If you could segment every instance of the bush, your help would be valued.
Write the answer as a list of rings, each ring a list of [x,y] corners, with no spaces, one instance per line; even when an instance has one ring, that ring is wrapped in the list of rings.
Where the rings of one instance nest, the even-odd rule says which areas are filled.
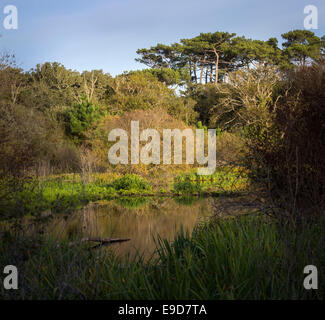
[[[190,176],[191,175],[181,175],[176,178],[174,184],[174,191],[179,192],[177,193],[193,194],[198,193],[202,191],[202,188],[200,184],[196,182],[191,181]]]
[[[257,183],[261,183],[267,186],[274,204],[273,213],[292,217],[296,219],[324,214],[325,210],[325,86],[325,61],[323,60],[317,64],[292,71],[287,80],[279,89],[281,94],[278,102],[273,108],[275,115],[274,120],[270,126],[252,125],[248,127],[246,132],[249,139],[250,156],[246,164],[252,169],[252,177]]]
[[[164,83],[160,82],[155,74],[157,72],[142,71],[144,72],[131,72],[128,74],[123,74],[116,77],[112,85],[114,93],[109,99],[112,114],[120,114],[123,112],[142,109],[143,110],[148,110],[156,108],[160,108],[166,111],[170,115],[187,123],[193,123],[196,119],[196,114],[193,109],[194,105],[194,101],[177,96],[174,90],[167,87]]]
[[[78,141],[79,142],[85,140],[85,131],[91,128],[91,127],[100,117],[99,107],[98,107],[91,102],[87,101],[87,100],[84,96],[81,104],[74,104],[73,108],[69,108],[66,112],[66,133]]]
[[[151,186],[147,181],[140,177],[136,175],[132,174],[126,174],[126,175],[120,178],[119,178],[113,182],[113,187],[118,191],[128,191],[132,190],[137,191],[147,191],[151,190]]]
[[[123,115],[114,117],[110,116],[104,117],[96,128],[91,139],[92,143],[92,149],[100,161],[103,167],[107,166],[112,167],[107,160],[107,153],[109,149],[114,143],[112,142],[108,142],[107,136],[110,131],[117,128],[125,130],[128,134],[129,139],[131,136],[131,121],[139,120],[140,131],[153,128],[159,131],[161,146],[163,142],[163,129],[173,129],[177,128],[181,130],[189,128],[183,121],[177,120],[171,116],[163,108],[154,108],[149,111],[147,110],[137,110],[126,112]],[[122,173],[145,175],[147,176],[158,169],[162,169],[164,171],[170,171],[172,167],[183,168],[189,165],[185,165],[185,140],[183,143],[183,165],[179,165],[167,166],[163,164],[163,157],[161,151],[160,164],[155,164],[145,165],[142,163],[135,165],[131,164],[114,166],[114,171]],[[140,144],[140,149],[148,143],[143,141]],[[130,155],[131,149],[130,138],[128,149]],[[174,161],[174,156],[172,153],[172,164]],[[174,142],[172,139],[172,148],[174,148]]]

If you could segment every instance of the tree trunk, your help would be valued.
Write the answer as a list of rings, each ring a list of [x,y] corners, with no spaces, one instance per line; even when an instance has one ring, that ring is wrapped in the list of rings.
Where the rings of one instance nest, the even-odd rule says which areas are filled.
[[[210,68],[210,83],[214,82],[213,81],[213,66],[211,63]]]
[[[194,67],[194,71],[195,83],[197,83],[197,66],[195,62]]]
[[[200,84],[202,84],[203,78],[204,68],[204,64],[201,68],[200,80]]]
[[[208,82],[208,67],[206,67],[205,81],[206,85]]]
[[[219,67],[219,55],[215,49],[216,58],[215,67],[216,67],[215,76],[215,83],[217,86],[218,81],[219,71],[218,65]]]

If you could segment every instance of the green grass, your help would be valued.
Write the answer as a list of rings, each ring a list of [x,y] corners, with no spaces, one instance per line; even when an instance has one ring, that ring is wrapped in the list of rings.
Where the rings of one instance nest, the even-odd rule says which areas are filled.
[[[247,189],[248,184],[248,180],[246,172],[242,169],[237,167],[222,167],[217,169],[213,175],[198,175],[196,171],[195,172],[182,174],[178,176],[174,179],[174,185],[173,189],[175,193],[182,194],[193,194],[208,193],[210,192],[223,194],[240,192]]]
[[[126,174],[126,175],[119,178],[113,181],[112,186],[115,190],[120,191],[133,191],[137,192],[141,191],[145,192],[151,190],[151,186],[146,180],[141,177],[134,174]]]
[[[86,184],[82,183],[80,176],[76,175],[63,176],[58,176],[50,177],[43,181],[39,181],[35,179],[26,183],[18,190],[10,191],[10,186],[6,186],[4,182],[0,183],[2,187],[1,192],[9,194],[2,197],[0,192],[0,217],[3,220],[13,217],[17,218],[22,216],[35,215],[49,210],[53,213],[64,212],[71,212],[82,207],[88,203],[100,200],[107,200],[116,198],[122,195],[139,195],[146,194],[151,192],[151,185],[144,179],[135,175],[126,175],[109,181],[98,178]]]
[[[51,176],[43,180],[34,179],[27,182],[18,190],[10,192],[10,186],[4,181],[0,182],[1,187],[0,194],[0,219],[4,220],[13,217],[18,217],[32,215],[36,215],[51,210],[52,213],[64,212],[68,213],[80,208],[89,203],[101,200],[108,200],[124,196],[134,196],[162,194],[169,195],[183,196],[187,197],[191,195],[204,194],[208,195],[212,193],[225,194],[243,191],[247,186],[247,177],[237,168],[219,168],[214,175],[208,176],[198,176],[196,172],[180,175],[175,178],[173,186],[170,186],[171,192],[162,188],[154,189],[148,180],[133,174],[128,174],[120,177],[108,176],[104,174],[94,174],[89,183],[82,183],[80,176],[76,174],[70,175]],[[7,191],[8,195],[1,197],[2,193],[5,195]]]
[[[15,292],[2,290],[1,296],[6,299],[167,299],[323,299],[325,292],[325,231],[324,223],[309,225],[295,232],[287,227],[280,227],[264,217],[256,216],[216,220],[197,227],[191,235],[180,232],[173,243],[161,239],[157,240],[157,255],[146,262],[140,257],[119,260],[114,255],[76,245],[51,241],[29,243],[24,240],[2,239],[0,243],[0,265],[12,264],[17,265],[19,271],[20,289]],[[317,265],[319,274],[319,289],[315,291],[308,291],[303,288],[303,268],[309,264]]]

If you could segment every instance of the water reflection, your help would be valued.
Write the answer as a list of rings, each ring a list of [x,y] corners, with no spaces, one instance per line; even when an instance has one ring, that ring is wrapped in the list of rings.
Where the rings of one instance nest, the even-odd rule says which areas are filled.
[[[160,198],[123,198],[105,203],[104,205],[92,204],[64,219],[59,217],[55,218],[50,228],[50,233],[56,237],[67,239],[75,239],[76,237],[99,238],[130,238],[131,241],[119,244],[115,244],[106,248],[113,251],[120,256],[128,254],[133,256],[137,253],[142,254],[147,259],[155,250],[155,244],[154,240],[158,235],[164,239],[173,240],[177,232],[182,228],[190,233],[198,222],[213,215],[213,200],[208,198],[203,199],[187,197],[174,199],[168,198],[164,199]]]

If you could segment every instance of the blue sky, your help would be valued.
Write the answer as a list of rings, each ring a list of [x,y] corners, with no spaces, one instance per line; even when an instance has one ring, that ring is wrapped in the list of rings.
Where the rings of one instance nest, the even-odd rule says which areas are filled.
[[[144,68],[135,61],[137,49],[147,47],[160,43],[170,44],[181,39],[195,36],[202,32],[228,31],[251,38],[265,40],[274,36],[280,38],[281,33],[296,29],[303,29],[304,15],[303,11],[305,6],[311,4],[317,6],[319,15],[318,30],[313,30],[317,35],[321,36],[325,34],[325,0],[275,0],[271,1],[251,0],[158,0],[42,0],[0,0],[0,50],[9,50],[15,53],[18,60],[23,68],[27,70],[33,67],[38,63],[43,63],[47,61],[57,61],[62,63],[68,68],[81,71],[83,70],[100,69],[115,75],[127,70]],[[1,24],[4,18],[3,9],[8,4],[16,5],[19,13],[19,30],[5,30]]]

